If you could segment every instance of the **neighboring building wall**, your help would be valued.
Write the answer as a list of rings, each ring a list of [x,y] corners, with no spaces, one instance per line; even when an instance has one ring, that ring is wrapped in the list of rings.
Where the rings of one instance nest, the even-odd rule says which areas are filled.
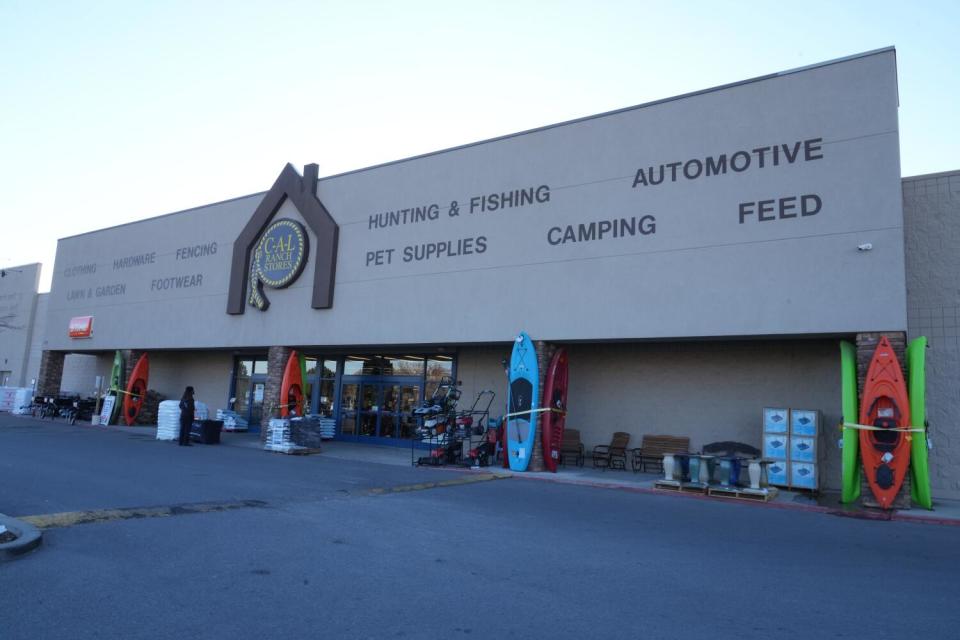
[[[30,386],[30,378],[26,376],[35,322],[40,271],[40,264],[34,264],[4,268],[5,275],[0,280],[0,360],[0,371],[11,372],[6,386],[17,387]]]
[[[905,236],[908,319],[908,338],[928,336],[927,367],[927,416],[932,447],[930,454],[931,479],[934,498],[960,499],[960,433],[956,427],[960,422],[960,171],[903,178],[904,232]]]
[[[35,382],[39,376],[41,358],[46,339],[47,319],[47,307],[49,300],[49,293],[38,294],[29,354],[27,360],[25,380],[25,386],[35,386]]]

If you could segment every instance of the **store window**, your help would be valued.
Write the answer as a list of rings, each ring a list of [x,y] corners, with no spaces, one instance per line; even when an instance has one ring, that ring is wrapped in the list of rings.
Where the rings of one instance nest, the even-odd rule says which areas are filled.
[[[317,413],[325,417],[334,417],[334,406],[337,364],[336,360],[324,359],[320,371],[318,406]]]
[[[310,414],[315,413],[313,405],[313,396],[312,394],[314,383],[317,377],[317,366],[318,360],[314,357],[305,357],[304,360],[304,378],[303,383],[304,387],[303,392],[305,400],[305,413]]]
[[[440,382],[444,377],[451,378],[453,375],[453,358],[448,356],[435,356],[427,360],[426,371],[426,390],[425,397],[430,398],[436,389]]]
[[[415,437],[418,417],[413,413],[424,397],[423,390],[428,389],[427,398],[443,379],[454,375],[454,358],[450,356],[358,354],[344,357],[341,384],[339,388],[339,406],[329,408],[338,418],[339,436],[362,441],[400,444]],[[328,389],[333,391],[335,381],[332,375],[329,383],[322,388],[321,395],[326,395]]]
[[[251,430],[255,431],[261,420],[266,382],[267,360],[258,358],[241,358],[236,361],[233,384],[232,409],[241,417],[249,422]]]

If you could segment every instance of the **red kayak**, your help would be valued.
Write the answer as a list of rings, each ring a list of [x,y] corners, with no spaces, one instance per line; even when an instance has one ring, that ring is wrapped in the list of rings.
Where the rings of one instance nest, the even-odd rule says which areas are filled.
[[[894,351],[886,337],[881,337],[867,372],[861,404],[860,424],[879,428],[875,430],[861,429],[859,435],[862,462],[869,485],[880,506],[885,509],[890,509],[908,471],[911,454],[910,432],[896,430],[908,428],[910,424],[910,409],[907,391],[901,368]]]
[[[292,414],[296,416],[302,416],[304,403],[303,384],[302,375],[297,352],[294,349],[291,353],[285,368],[281,386],[281,397],[280,413],[282,417],[287,417]]]
[[[542,438],[544,465],[548,471],[556,472],[559,460],[566,415],[568,382],[568,359],[565,349],[559,348],[553,355],[547,370],[543,392],[543,406],[552,410],[543,412],[542,423]]]
[[[149,359],[145,352],[139,359],[131,373],[123,400],[123,416],[127,426],[133,426],[142,408],[147,389],[149,374]]]

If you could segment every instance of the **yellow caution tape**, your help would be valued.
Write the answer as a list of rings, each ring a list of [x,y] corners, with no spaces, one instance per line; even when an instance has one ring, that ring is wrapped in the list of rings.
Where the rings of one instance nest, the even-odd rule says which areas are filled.
[[[842,423],[840,428],[847,429],[853,429],[873,431],[885,431],[908,432],[914,432],[921,433],[925,431],[923,428],[909,427],[904,427],[886,428],[867,425],[863,425],[854,423]]]

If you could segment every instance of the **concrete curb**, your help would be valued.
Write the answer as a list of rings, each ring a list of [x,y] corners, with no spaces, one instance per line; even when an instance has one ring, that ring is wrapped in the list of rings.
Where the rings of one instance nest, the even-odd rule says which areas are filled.
[[[14,559],[40,546],[42,542],[42,532],[36,527],[30,524],[0,513],[0,525],[3,525],[19,537],[10,542],[0,544],[0,562]]]
[[[819,513],[840,517],[869,520],[904,522],[918,524],[960,527],[960,519],[938,517],[930,515],[914,515],[896,510],[887,512],[855,508],[849,508],[787,502],[738,501],[737,504],[773,509]],[[673,496],[686,499],[733,503],[734,501],[717,499],[706,495],[658,490],[652,487],[638,486],[634,483],[600,482],[589,480],[543,477],[545,476],[510,472],[498,469],[497,471],[485,471],[490,475],[495,475],[501,478],[512,478],[573,486],[583,486],[593,488],[617,490],[648,495]],[[442,467],[434,467],[439,471],[454,471],[472,473],[479,473],[473,469]]]

